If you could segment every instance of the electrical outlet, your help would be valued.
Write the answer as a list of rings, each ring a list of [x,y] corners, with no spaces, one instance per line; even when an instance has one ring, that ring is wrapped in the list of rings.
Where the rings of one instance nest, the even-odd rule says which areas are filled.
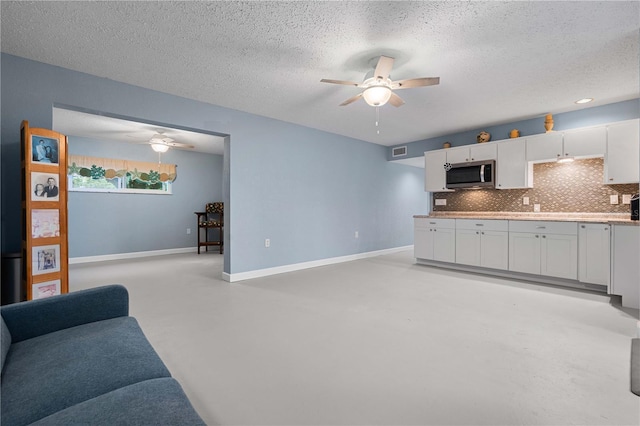
[[[436,199],[435,201],[435,205],[440,206],[445,206],[447,201],[446,199]]]
[[[265,247],[268,248],[270,247],[270,239],[265,239]]]
[[[359,232],[357,231],[355,231],[354,237],[357,238],[359,238]]]
[[[523,197],[523,205],[529,205],[529,197]]]
[[[189,235],[191,234],[191,228],[187,228],[186,230],[186,234]]]
[[[534,204],[534,212],[540,212],[540,204]]]
[[[623,194],[622,197],[622,204],[630,204],[631,196],[630,194]]]
[[[615,195],[610,195],[610,204],[615,205],[619,203],[618,199],[618,195],[617,194]]]

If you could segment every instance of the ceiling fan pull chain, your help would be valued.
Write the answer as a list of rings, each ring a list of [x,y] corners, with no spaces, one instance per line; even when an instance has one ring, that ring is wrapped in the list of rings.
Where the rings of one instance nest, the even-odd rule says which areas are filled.
[[[377,130],[377,134],[381,134],[380,133],[378,126],[379,128],[379,107],[377,106],[375,107],[376,111],[376,119],[375,123]]]

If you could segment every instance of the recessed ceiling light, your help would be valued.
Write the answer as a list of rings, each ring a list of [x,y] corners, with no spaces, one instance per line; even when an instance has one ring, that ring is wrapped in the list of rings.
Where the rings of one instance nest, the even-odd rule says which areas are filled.
[[[583,104],[591,102],[595,99],[592,98],[585,98],[575,101],[576,104]]]

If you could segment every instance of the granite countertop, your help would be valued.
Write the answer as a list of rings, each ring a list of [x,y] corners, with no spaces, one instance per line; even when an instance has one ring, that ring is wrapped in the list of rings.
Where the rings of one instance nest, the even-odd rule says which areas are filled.
[[[427,215],[414,215],[414,218],[440,218],[463,219],[475,219],[528,220],[555,221],[589,222],[590,223],[607,223],[619,225],[640,225],[640,221],[631,221],[629,213],[568,213],[548,212],[532,213],[510,212],[432,212]]]

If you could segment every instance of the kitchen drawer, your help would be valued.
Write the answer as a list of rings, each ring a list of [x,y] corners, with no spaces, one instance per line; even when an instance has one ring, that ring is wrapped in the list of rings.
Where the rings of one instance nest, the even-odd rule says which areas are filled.
[[[414,218],[414,224],[415,228],[434,228],[455,229],[455,219],[435,218]]]
[[[474,230],[489,231],[508,231],[509,227],[509,220],[488,220],[466,219],[456,219],[456,229]]]
[[[578,231],[578,227],[576,222],[539,221],[509,221],[509,232],[532,233],[559,234],[560,235],[577,235]]]

